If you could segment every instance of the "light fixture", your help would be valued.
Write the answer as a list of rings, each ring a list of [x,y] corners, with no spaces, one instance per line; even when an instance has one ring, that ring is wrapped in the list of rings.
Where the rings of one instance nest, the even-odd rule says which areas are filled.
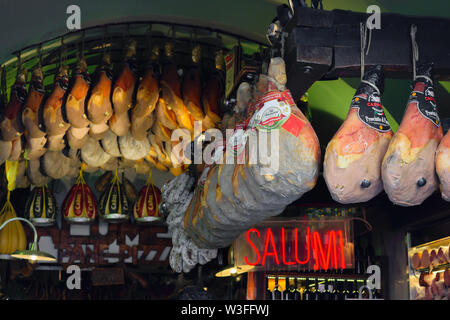
[[[28,260],[33,263],[36,262],[52,262],[56,261],[56,258],[49,254],[45,252],[39,251],[37,247],[37,230],[31,222],[26,219],[18,217],[16,217],[5,221],[0,227],[0,230],[4,228],[8,223],[15,221],[21,221],[25,222],[31,226],[33,230],[34,234],[34,239],[30,249],[28,250],[20,250],[16,251],[9,256],[19,259],[24,259]]]
[[[230,247],[228,254],[228,258],[229,264],[223,269],[215,274],[216,277],[225,277],[236,276],[240,274],[246,273],[252,270],[255,267],[248,265],[236,265],[234,259],[234,245]]]

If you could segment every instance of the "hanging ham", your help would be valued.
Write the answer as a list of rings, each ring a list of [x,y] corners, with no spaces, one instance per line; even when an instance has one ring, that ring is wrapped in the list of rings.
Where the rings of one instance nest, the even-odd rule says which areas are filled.
[[[55,83],[53,91],[45,103],[43,109],[43,115],[47,137],[47,149],[53,151],[61,151],[66,145],[63,138],[70,126],[63,118],[62,107],[64,96],[68,88],[69,81],[68,74],[68,67],[63,65],[60,69],[55,79]]]
[[[440,189],[443,200],[450,201],[450,129],[440,143],[437,149],[436,154],[436,171],[438,175],[440,183]]]
[[[43,75],[42,70],[39,66],[33,72],[30,84],[27,98],[23,107],[22,119],[25,129],[24,135],[26,139],[25,156],[29,160],[35,160],[42,156],[46,151],[45,145],[47,141],[46,134],[43,129],[42,117],[38,117],[41,111],[41,107],[45,94],[45,90],[43,84]]]
[[[85,112],[85,102],[91,81],[90,82],[90,77],[87,71],[87,65],[85,59],[80,59],[75,70],[75,79],[64,106],[66,116],[71,126],[67,135],[68,142],[71,148],[76,149],[80,149],[86,141],[89,130],[89,121]]]
[[[131,116],[131,135],[137,140],[145,140],[148,132],[155,120],[154,111],[159,98],[159,84],[158,79],[160,71],[160,68],[158,64],[159,51],[159,47],[154,47],[152,53],[152,55],[145,74],[138,87],[136,99],[136,104],[133,108]]]
[[[184,104],[194,120],[203,121],[204,115],[201,104],[201,79],[200,60],[201,52],[200,46],[195,46],[192,52],[192,64],[187,69],[184,75],[182,86],[182,90],[184,102]]]
[[[438,182],[435,170],[435,155],[437,147],[443,135],[434,94],[432,74],[432,64],[423,64],[418,67],[412,91],[400,126],[393,138],[383,160],[382,169],[382,177],[385,191],[393,203],[402,206],[410,206],[419,205],[437,189]]]
[[[212,72],[207,80],[202,96],[202,102],[204,110],[205,116],[204,120],[203,120],[205,128],[215,127],[221,120],[220,100],[222,99],[224,92],[224,85],[223,62],[223,56],[221,50],[216,54],[215,61],[216,65],[216,69]]]
[[[325,154],[323,175],[332,197],[336,201],[342,204],[363,202],[368,201],[378,195],[384,189],[381,177],[381,164],[392,137],[393,133],[384,113],[383,107],[380,100],[384,85],[382,66],[377,66],[366,72],[360,85],[353,98],[347,117],[328,145]]]
[[[165,46],[165,53],[166,57],[164,62],[162,65],[162,73],[161,80],[162,96],[168,109],[174,113],[179,127],[188,129],[189,131],[193,132],[193,125],[191,116],[182,99],[180,75],[179,77],[177,67],[174,61],[173,44],[168,42]]]
[[[12,141],[18,138],[22,135],[23,131],[22,117],[21,113],[23,104],[27,95],[26,88],[26,77],[25,70],[19,71],[14,84],[11,89],[10,100],[5,109],[3,115],[2,113],[3,118],[0,124],[0,127],[3,141]]]
[[[132,106],[134,90],[136,81],[136,63],[135,59],[136,49],[136,43],[133,39],[129,44],[120,76],[116,81],[113,87],[112,100],[114,113],[109,122],[109,126],[114,133],[119,136],[123,136],[127,134],[130,128],[130,121],[128,113]]]
[[[90,93],[88,100],[87,109],[88,119],[91,121],[89,135],[96,140],[100,140],[109,129],[107,123],[113,113],[110,96],[112,83],[112,75],[110,58],[111,59],[109,54],[105,54],[102,60],[102,64],[100,68],[97,81]]]

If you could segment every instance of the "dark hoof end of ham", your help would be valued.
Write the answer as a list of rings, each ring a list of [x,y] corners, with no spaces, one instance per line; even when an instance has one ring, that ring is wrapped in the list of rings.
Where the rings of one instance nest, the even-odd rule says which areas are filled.
[[[371,183],[369,180],[365,179],[361,182],[361,185],[360,183],[361,188],[366,188],[370,187]]]
[[[418,180],[417,183],[418,186],[421,187],[425,186],[425,185],[427,182],[425,178],[422,178]]]

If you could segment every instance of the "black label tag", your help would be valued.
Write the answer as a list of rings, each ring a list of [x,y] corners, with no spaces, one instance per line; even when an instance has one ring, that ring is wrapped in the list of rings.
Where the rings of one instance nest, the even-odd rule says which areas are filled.
[[[431,121],[435,126],[439,127],[441,122],[438,114],[436,101],[434,95],[434,90],[432,85],[428,83],[425,83],[424,89],[423,93],[421,90],[414,90],[411,94],[409,99],[409,103],[416,103],[418,111],[422,114],[422,116]]]
[[[383,107],[380,101],[380,97],[375,93],[373,93],[368,96],[368,98],[363,95],[358,95],[354,97],[352,101],[351,108],[358,108],[358,116],[361,121],[370,127],[380,132],[387,132],[391,131],[391,127],[385,115]]]
[[[114,79],[113,78],[113,73],[110,67],[109,66],[105,66],[102,68],[102,72],[105,73],[106,77],[110,80]]]
[[[63,76],[59,78],[57,82],[60,87],[65,91],[68,89],[69,85],[69,78],[67,76]]]

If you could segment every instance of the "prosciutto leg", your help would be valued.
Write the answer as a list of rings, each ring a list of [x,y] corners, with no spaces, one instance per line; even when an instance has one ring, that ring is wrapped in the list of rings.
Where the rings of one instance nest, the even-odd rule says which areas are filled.
[[[349,203],[355,203],[368,201],[380,193],[383,189],[381,177],[381,163],[393,134],[389,124],[384,114],[383,107],[380,102],[380,95],[383,89],[383,76],[381,66],[377,66],[364,75],[363,80],[354,97],[346,119],[326,148],[324,167],[324,177],[332,197],[336,201],[344,204]]]
[[[440,183],[440,189],[443,200],[450,201],[450,132],[449,130],[440,143],[437,149],[436,154],[436,171],[438,175]]]
[[[385,191],[393,203],[402,206],[412,206],[419,205],[437,189],[438,183],[435,167],[435,154],[439,143],[443,136],[434,95],[431,64],[424,64],[417,69],[417,76],[402,121],[398,130],[394,136],[383,160],[382,169],[382,177]]]

